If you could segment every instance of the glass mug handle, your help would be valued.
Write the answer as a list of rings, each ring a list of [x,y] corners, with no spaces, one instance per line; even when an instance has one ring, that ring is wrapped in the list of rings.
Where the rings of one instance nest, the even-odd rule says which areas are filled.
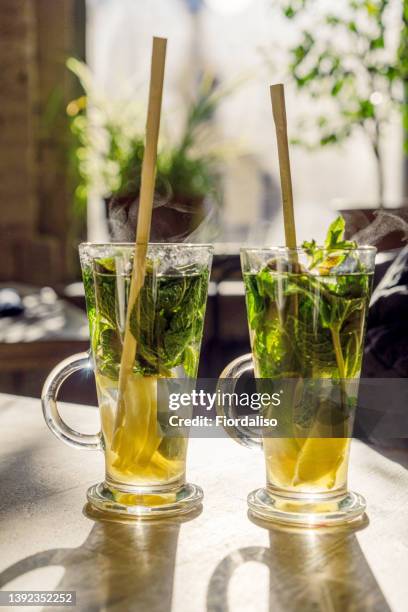
[[[55,436],[67,444],[77,448],[93,450],[103,450],[100,434],[84,434],[76,431],[66,424],[61,417],[58,409],[57,400],[59,391],[63,383],[70,375],[79,370],[92,368],[90,357],[87,352],[82,352],[69,357],[57,364],[48,376],[43,386],[41,398],[43,413],[46,423]]]
[[[222,397],[223,393],[231,394],[235,392],[236,385],[240,377],[247,372],[254,370],[253,363],[252,354],[249,353],[237,358],[227,365],[220,375],[216,395],[217,398]],[[224,428],[230,437],[240,444],[249,448],[262,448],[262,442],[259,438],[255,438],[250,428],[239,425],[225,425]],[[234,407],[228,404],[221,403],[217,400],[217,414],[228,419],[235,419]]]

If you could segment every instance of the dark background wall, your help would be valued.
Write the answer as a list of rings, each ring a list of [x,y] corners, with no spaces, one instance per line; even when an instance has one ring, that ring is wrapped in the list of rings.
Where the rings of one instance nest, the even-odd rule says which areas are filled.
[[[85,0],[1,0],[0,7],[0,272],[0,281],[22,281],[37,284],[54,284],[68,279],[72,274],[73,251],[72,220],[72,190],[69,180],[69,166],[67,156],[67,141],[69,137],[65,115],[65,105],[75,94],[75,85],[64,65],[67,55],[83,56],[85,45]]]

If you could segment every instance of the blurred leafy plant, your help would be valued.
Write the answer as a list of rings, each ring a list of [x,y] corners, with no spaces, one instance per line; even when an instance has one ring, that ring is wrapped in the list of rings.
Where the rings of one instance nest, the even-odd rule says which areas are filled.
[[[145,108],[127,96],[120,98],[104,96],[96,86],[90,69],[83,63],[73,58],[69,58],[66,65],[78,78],[84,91],[84,95],[70,102],[67,107],[71,131],[74,137],[72,161],[77,178],[76,203],[79,211],[85,210],[87,201],[92,193],[103,197],[135,195],[140,190],[141,170],[144,148],[144,130]],[[189,103],[184,128],[179,142],[172,144],[161,139],[159,146],[156,187],[157,195],[172,202],[201,200],[208,194],[217,194],[219,165],[223,157],[221,149],[211,145],[210,122],[222,98],[231,92],[231,88],[221,90],[212,77],[203,76],[195,99]]]
[[[368,140],[376,162],[378,181],[378,202],[382,207],[384,198],[384,168],[382,148],[382,138],[385,125],[389,122],[392,109],[402,110],[405,127],[408,131],[408,110],[406,101],[408,72],[408,2],[403,0],[402,28],[400,40],[395,41],[388,25],[393,2],[389,0],[344,0],[340,2],[313,0],[282,0],[281,7],[285,16],[301,28],[299,38],[289,51],[290,57],[289,72],[298,90],[306,93],[318,103],[319,110],[312,118],[300,120],[299,126],[302,136],[292,139],[294,143],[314,148],[337,144],[346,140],[356,130],[362,130]],[[408,153],[408,140],[406,136],[405,146]]]

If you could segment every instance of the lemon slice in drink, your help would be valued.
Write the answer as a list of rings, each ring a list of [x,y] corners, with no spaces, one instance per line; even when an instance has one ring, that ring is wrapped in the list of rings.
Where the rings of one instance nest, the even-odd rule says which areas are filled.
[[[124,422],[117,426],[113,434],[112,449],[116,453],[116,458],[113,464],[115,468],[123,472],[131,473],[146,467],[160,444],[162,437],[158,434],[157,413],[157,379],[153,377],[134,376],[129,378],[126,385],[123,400],[125,408]]]
[[[298,459],[300,454],[302,445],[305,441],[304,439],[290,438],[269,438],[265,437],[263,442],[268,478],[275,486],[282,487],[291,487],[294,479],[296,471]]]
[[[293,486],[309,485],[315,485],[329,489],[334,487],[347,458],[349,443],[349,438],[308,438],[300,450],[294,475]]]

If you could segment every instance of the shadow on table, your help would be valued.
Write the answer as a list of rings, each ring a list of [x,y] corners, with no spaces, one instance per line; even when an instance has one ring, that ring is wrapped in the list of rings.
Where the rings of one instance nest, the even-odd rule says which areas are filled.
[[[15,453],[7,453],[2,460],[0,466],[0,480],[3,493],[0,497],[0,515],[2,519],[7,514],[15,513],[17,507],[22,503],[27,502],[27,492],[26,487],[21,484],[27,481],[36,484],[35,490],[30,492],[30,502],[35,503],[47,497],[51,496],[53,492],[45,481],[38,481],[34,467],[34,459],[39,449],[40,443],[38,442],[27,446]]]
[[[63,548],[46,550],[25,558],[4,570],[0,575],[0,588],[4,588],[11,581],[33,570],[50,566],[62,566],[65,570],[64,576],[54,589],[78,591],[76,609],[88,612],[106,609],[125,611],[130,610],[139,612],[154,611],[167,612],[171,610],[175,562],[179,532],[181,524],[198,516],[202,509],[183,518],[173,518],[151,521],[137,521],[119,522],[99,513],[92,513],[87,506],[85,513],[96,521],[89,535],[83,544],[77,548]]]
[[[359,545],[353,529],[345,528],[334,530],[293,529],[269,525],[249,515],[251,521],[269,532],[269,548],[259,546],[243,548],[234,551],[220,562],[211,577],[207,593],[207,612],[228,612],[228,586],[233,574],[238,567],[250,561],[266,565],[269,571],[269,598],[267,609],[274,612],[342,612],[348,610],[391,612]],[[365,527],[367,520],[359,528]]]

